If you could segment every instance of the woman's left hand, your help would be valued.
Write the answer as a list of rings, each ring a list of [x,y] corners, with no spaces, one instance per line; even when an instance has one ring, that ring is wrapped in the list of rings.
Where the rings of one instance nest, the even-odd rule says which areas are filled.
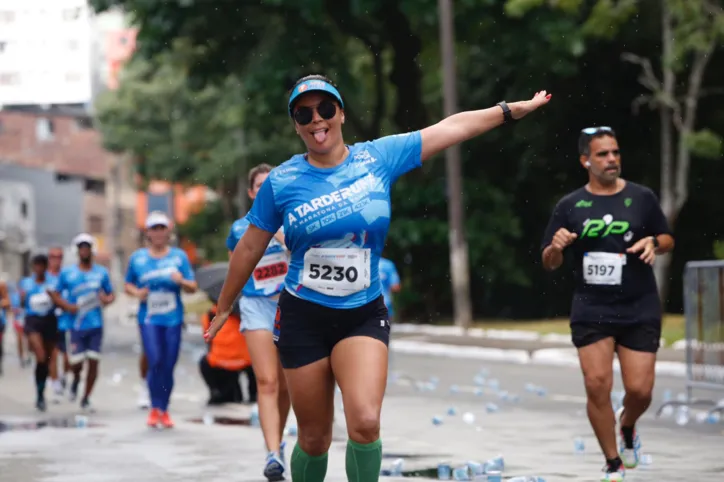
[[[517,109],[514,109],[511,104],[511,115],[517,120],[536,110],[550,101],[552,94],[549,94],[544,90],[535,94],[533,98],[527,101],[515,102]]]

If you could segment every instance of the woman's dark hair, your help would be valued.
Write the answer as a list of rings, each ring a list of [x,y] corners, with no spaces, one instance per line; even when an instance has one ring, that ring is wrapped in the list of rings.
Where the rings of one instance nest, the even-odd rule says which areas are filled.
[[[253,189],[256,177],[261,174],[268,173],[274,168],[266,163],[263,163],[256,166],[249,171],[248,176],[249,189]]]
[[[37,254],[32,257],[31,261],[31,265],[41,264],[45,266],[48,266],[48,257],[44,254]]]

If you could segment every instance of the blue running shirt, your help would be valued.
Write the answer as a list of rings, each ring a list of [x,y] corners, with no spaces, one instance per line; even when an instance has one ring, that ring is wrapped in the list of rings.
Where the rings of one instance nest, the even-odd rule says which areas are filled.
[[[138,249],[131,255],[125,281],[141,289],[148,288],[149,292],[147,299],[139,304],[138,319],[139,324],[147,324],[171,327],[182,324],[184,311],[181,296],[181,287],[170,278],[172,273],[178,271],[185,280],[194,281],[194,275],[190,262],[185,252],[181,249],[172,247],[167,255],[162,258],[155,258],[151,256],[147,248]]]
[[[389,315],[393,316],[392,294],[391,290],[393,286],[400,284],[400,280],[399,275],[394,264],[391,260],[384,258],[380,258],[379,265],[379,274],[382,292],[385,304],[388,310]]]
[[[67,302],[78,306],[78,312],[70,315],[70,329],[80,331],[103,327],[103,318],[102,305],[98,294],[102,292],[110,295],[113,291],[108,272],[103,266],[93,264],[90,270],[82,271],[78,265],[68,266],[61,271],[55,290],[61,294],[66,293],[64,298]]]
[[[46,316],[54,311],[55,306],[47,290],[54,290],[58,280],[55,276],[46,273],[45,280],[43,283],[38,283],[34,276],[24,277],[19,284],[19,290],[24,294],[24,302],[23,306],[26,316]]]
[[[307,162],[304,155],[296,155],[273,170],[263,184],[247,217],[250,223],[267,232],[274,233],[283,225],[285,232],[285,242],[291,253],[290,271],[285,279],[285,288],[295,296],[327,307],[348,309],[365,305],[380,296],[379,261],[389,227],[391,214],[390,189],[398,177],[421,165],[422,141],[420,131],[391,136],[351,146],[349,154],[343,163],[332,168],[317,168]]]
[[[283,245],[273,238],[270,242],[262,258],[253,271],[252,275],[243,288],[242,293],[243,297],[271,297],[281,292],[289,266],[289,257]],[[246,216],[233,223],[226,241],[227,248],[232,252],[251,223]]]

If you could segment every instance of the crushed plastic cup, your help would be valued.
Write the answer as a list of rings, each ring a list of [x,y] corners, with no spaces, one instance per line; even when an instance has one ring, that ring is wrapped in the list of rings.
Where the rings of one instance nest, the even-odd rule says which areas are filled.
[[[490,470],[486,471],[487,481],[488,482],[502,482],[502,472],[498,470]]]
[[[536,394],[540,397],[545,397],[547,394],[547,390],[543,387],[539,387],[541,386],[537,387],[536,388]]]
[[[474,423],[475,419],[475,415],[474,414],[470,412],[467,412],[463,414],[462,418],[465,423],[470,424]]]
[[[488,386],[494,390],[495,390],[499,389],[500,385],[499,381],[496,379],[490,379],[488,382]]]
[[[488,403],[487,405],[486,403],[486,412],[489,413],[494,413],[498,411],[500,409],[499,408],[496,404],[492,403]]]
[[[289,436],[297,436],[298,432],[297,426],[295,425],[290,425],[287,430]]]
[[[469,467],[466,464],[466,466],[455,468],[453,471],[453,480],[458,481],[468,481],[472,480]]]
[[[537,386],[531,383],[526,383],[525,386],[525,391],[529,393],[535,393]]]
[[[680,406],[676,413],[676,422],[679,426],[683,426],[688,424],[689,420],[689,408],[686,406]]]
[[[440,462],[437,468],[438,476],[438,480],[450,480],[452,476],[452,468],[449,462]]]
[[[439,378],[435,376],[431,376],[429,382],[435,385],[439,384]]]
[[[88,424],[88,417],[83,415],[77,415],[74,417],[75,427],[78,428],[86,428]]]
[[[456,407],[449,407],[447,411],[447,415],[452,416],[456,415],[457,414],[457,410]]]
[[[484,463],[486,474],[488,474],[492,471],[496,471],[501,472],[505,470],[505,465],[503,455],[498,456],[489,460]]]
[[[508,401],[509,399],[509,395],[507,391],[502,391],[498,394],[499,396],[499,398],[503,401]]]
[[[641,454],[640,461],[639,460],[640,465],[644,466],[648,466],[652,465],[653,461],[651,454],[643,453],[645,454]]]
[[[489,375],[489,371],[487,368],[483,367],[479,370],[479,375],[483,376],[484,377],[488,377]]]
[[[476,375],[473,380],[475,385],[479,386],[483,386],[484,385],[486,381],[485,377],[484,377],[480,375]]]
[[[474,389],[474,395],[477,396],[482,396],[484,393],[483,389],[479,387],[478,387]]]
[[[484,465],[475,461],[469,461],[465,464],[468,466],[469,470],[471,476],[476,477],[484,474]]]
[[[214,416],[210,413],[209,414],[208,412],[203,414],[202,420],[203,424],[208,426],[209,425],[213,425],[215,421],[215,420]]]
[[[404,459],[400,458],[397,458],[392,464],[390,470],[390,475],[393,476],[401,476],[404,468]]]
[[[442,417],[438,416],[434,416],[432,419],[433,426],[434,425],[441,425],[443,422]]]
[[[709,413],[706,419],[706,423],[711,424],[717,424],[721,421],[721,416],[720,412],[716,411]]]
[[[697,423],[702,424],[706,422],[708,417],[708,413],[706,412],[697,412],[695,417]]]
[[[574,453],[579,454],[583,454],[585,451],[585,443],[582,437],[576,437],[574,440]]]

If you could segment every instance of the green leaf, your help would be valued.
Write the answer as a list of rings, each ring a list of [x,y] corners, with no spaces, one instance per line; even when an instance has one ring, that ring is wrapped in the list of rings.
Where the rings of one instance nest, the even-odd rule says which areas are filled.
[[[720,159],[724,152],[724,141],[721,136],[709,129],[703,129],[696,132],[691,133],[683,139],[690,151],[696,156],[709,159]]]

